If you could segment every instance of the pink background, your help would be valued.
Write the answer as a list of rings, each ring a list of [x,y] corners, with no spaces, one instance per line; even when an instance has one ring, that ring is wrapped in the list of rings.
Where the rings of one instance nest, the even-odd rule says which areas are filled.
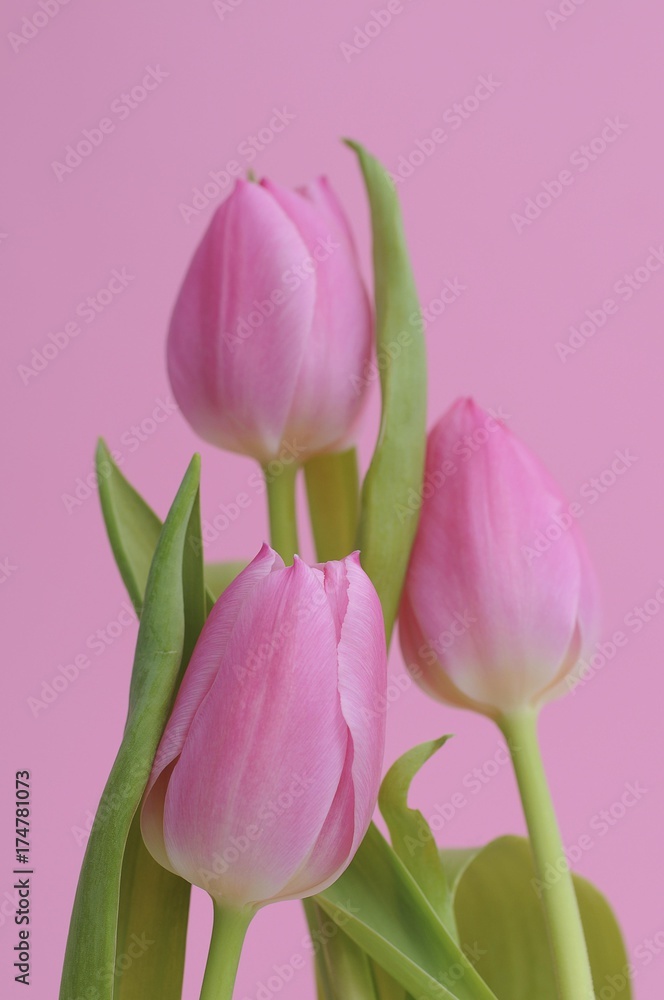
[[[4,83],[12,98],[5,117],[0,248],[6,317],[2,386],[5,487],[2,492],[0,599],[4,639],[0,867],[0,978],[5,996],[24,995],[12,981],[11,788],[15,769],[34,772],[33,998],[55,997],[72,901],[83,850],[76,833],[94,810],[121,736],[136,627],[129,624],[104,652],[91,652],[87,638],[116,619],[126,598],[107,545],[95,490],[69,513],[62,498],[90,473],[97,434],[121,453],[123,470],[163,516],[197,440],[177,412],[137,443],[132,432],[168,394],[163,337],[173,299],[190,257],[222,193],[186,224],[179,207],[232,158],[249,167],[243,144],[282,107],[295,117],[250,166],[288,185],[327,171],[353,216],[367,276],[370,272],[369,227],[355,158],[337,141],[344,134],[360,139],[392,170],[439,126],[447,136],[399,187],[422,304],[426,307],[456,278],[465,290],[427,329],[432,421],[460,393],[502,410],[583,509],[582,523],[605,590],[605,638],[622,629],[630,640],[582,689],[546,710],[542,725],[544,750],[567,846],[591,832],[593,844],[576,866],[605,891],[622,918],[641,1000],[662,995],[664,914],[655,872],[661,869],[661,731],[663,615],[656,615],[637,633],[624,622],[634,607],[654,597],[664,572],[661,490],[664,269],[651,251],[663,242],[662,149],[664,11],[656,1],[564,0],[567,17],[551,18],[556,1],[439,4],[436,0],[406,1],[364,49],[341,49],[371,17],[372,3],[313,4],[302,0],[235,0],[235,5],[69,2],[24,44],[9,39],[38,8],[37,0],[13,1],[1,13]],[[510,768],[491,765],[500,740],[489,722],[434,704],[412,686],[389,708],[387,763],[413,743],[452,730],[458,735],[416,782],[412,799],[430,817],[461,790],[466,801],[440,832],[446,845],[470,844],[524,828]],[[261,912],[242,959],[236,997],[255,1000],[274,968],[303,953],[304,923],[297,903]],[[133,276],[127,287],[43,368],[25,382],[19,369],[76,315],[77,304],[105,287],[114,268]],[[203,447],[203,514],[209,520],[245,489],[253,464]],[[266,514],[258,500],[207,547],[212,560],[252,556],[266,532]],[[185,996],[196,998],[207,944],[208,901],[196,894]],[[66,662],[87,650],[91,665],[36,718],[27,704]],[[115,124],[98,148],[59,180],[52,165],[106,116]],[[555,346],[609,297],[618,309],[564,361]],[[598,811],[612,808],[634,781],[648,790],[603,837],[594,832]],[[139,107],[122,114],[114,102],[141,82],[149,66],[168,74]],[[512,219],[564,169],[567,183],[529,225]],[[589,484],[626,448],[637,460],[592,502]],[[448,109],[472,95],[482,75],[500,85],[463,120]],[[298,971],[277,993],[290,1000],[313,996],[310,971]],[[494,773],[478,795],[469,793],[465,776],[475,768]],[[360,453],[366,466],[375,430],[375,409],[364,424]],[[613,141],[580,151],[602,133],[607,118],[618,119]],[[636,271],[643,280],[629,297],[620,280]],[[404,671],[395,651],[393,674]]]

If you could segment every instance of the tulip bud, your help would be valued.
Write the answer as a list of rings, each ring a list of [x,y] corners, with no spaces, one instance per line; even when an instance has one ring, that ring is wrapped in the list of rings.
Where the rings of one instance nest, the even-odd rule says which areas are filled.
[[[504,425],[468,399],[457,401],[429,433],[420,522],[408,569],[400,613],[400,638],[404,657],[425,691],[446,702],[496,716],[530,706],[536,707],[563,692],[584,653],[595,638],[597,615],[597,593],[594,575],[576,521],[555,484],[534,457]]]
[[[274,550],[266,546],[218,599],[200,635],[155,758],[142,809],[141,828],[149,851],[160,864],[204,889],[222,906],[238,909],[314,894],[334,882],[349,864],[368,827],[378,795],[384,742],[385,717],[375,706],[385,700],[386,656],[383,620],[378,597],[356,554],[312,569],[299,559],[288,569]]]
[[[173,312],[168,339],[168,370],[175,398],[187,420],[202,438],[223,448],[252,456],[264,464],[279,457],[281,449],[296,450],[300,461],[344,443],[361,408],[368,382],[364,376],[372,347],[371,307],[361,278],[349,225],[327,179],[321,178],[294,192],[265,180],[258,184],[240,180],[229,198],[218,208],[188,270]]]

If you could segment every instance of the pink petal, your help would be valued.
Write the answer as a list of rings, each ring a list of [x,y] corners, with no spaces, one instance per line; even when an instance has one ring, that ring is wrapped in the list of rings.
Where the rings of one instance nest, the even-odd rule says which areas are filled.
[[[355,833],[353,844],[354,853],[365,834],[375,807],[380,780],[384,749],[386,716],[384,710],[387,681],[387,658],[384,622],[379,598],[368,576],[361,568],[358,553],[344,559],[347,576],[347,609],[342,625],[338,651],[339,667],[339,689],[342,710],[353,744],[352,776],[355,793]]]
[[[338,878],[349,864],[365,834],[374,811],[380,782],[385,733],[386,649],[384,623],[379,598],[367,575],[361,568],[358,554],[354,553],[345,559],[324,564],[325,592],[333,614],[338,643],[339,689],[342,711],[348,730],[348,750],[336,797],[321,833],[309,858],[283,891],[279,898],[288,898],[320,892]]]
[[[427,455],[427,481],[433,485],[433,495],[424,504],[406,586],[422,634],[437,652],[439,662],[459,691],[473,701],[491,705],[503,711],[529,702],[556,677],[567,655],[575,630],[581,583],[580,559],[573,534],[566,532],[544,553],[529,560],[525,552],[563,507],[562,497],[543,478],[539,464],[506,428],[487,422],[489,416],[468,400],[458,402],[430,433]],[[449,461],[455,464],[442,485],[434,485]]]
[[[283,568],[282,558],[265,543],[256,557],[236,578],[219,598],[212,609],[197,643],[186,671],[171,714],[157,751],[146,791],[141,820],[143,835],[153,855],[166,867],[171,867],[164,862],[163,831],[163,808],[168,776],[163,777],[180,754],[195,715],[214,682],[239,610],[257,585],[275,569]]]
[[[259,902],[277,895],[294,875],[316,843],[336,795],[347,752],[347,732],[336,692],[336,643],[332,618],[326,601],[322,600],[320,575],[297,560],[295,566],[264,578],[240,609],[218,675],[196,715],[168,787],[164,818],[166,848],[174,867],[188,879],[237,903]],[[227,859],[235,850],[239,857],[219,877],[217,889],[205,884],[200,872],[209,869],[210,858]],[[287,820],[277,818],[280,795],[292,811]]]
[[[360,411],[365,397],[361,380],[372,351],[372,317],[367,293],[362,281],[347,223],[343,222],[340,206],[332,207],[332,197],[321,182],[312,186],[309,192],[317,194],[316,201],[266,180],[263,184],[296,225],[314,262],[312,274],[303,273],[302,284],[316,286],[315,311],[306,351],[303,355],[289,418],[290,433],[306,439],[315,431],[312,448],[330,447],[344,438]]]
[[[233,194],[219,207],[193,259],[174,308],[168,340],[169,373],[174,394],[185,416],[206,440],[226,448],[247,453],[264,462],[277,455],[313,323],[316,281],[303,282],[295,289],[284,283],[284,273],[306,257],[307,249],[295,225],[262,186],[239,180]]]

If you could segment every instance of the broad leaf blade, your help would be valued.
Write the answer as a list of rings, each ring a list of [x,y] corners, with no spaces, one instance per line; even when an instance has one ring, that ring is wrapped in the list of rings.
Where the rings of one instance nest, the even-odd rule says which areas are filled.
[[[114,977],[107,970],[116,969],[118,933],[121,941],[125,936],[121,921],[121,874],[128,838],[150,771],[156,749],[171,708],[183,666],[183,658],[191,648],[197,624],[193,619],[185,621],[185,608],[202,602],[203,588],[182,568],[188,564],[192,525],[197,516],[200,461],[196,456],[192,461],[161,532],[147,580],[145,602],[138,636],[130,697],[130,708],[123,739],[104,791],[85,854],[72,914],[61,987],[61,1000],[84,995],[93,989],[98,1000],[145,996],[128,990],[122,980],[130,981],[132,968],[136,974],[156,946],[148,946],[141,957],[136,958],[124,974]],[[177,980],[163,996],[179,996]],[[180,960],[177,956],[173,967],[176,977]],[[200,608],[197,620],[202,621]]]
[[[415,881],[376,828],[372,824],[352,864],[337,882],[315,897],[325,911],[341,926],[345,933],[410,994],[439,1000],[495,1000],[494,994],[478,975],[473,966],[449,934]]]
[[[462,870],[456,891],[455,910],[461,939],[478,969],[500,1000],[556,1000],[555,975],[550,955],[541,903],[535,890],[536,876],[528,841],[519,837],[510,836],[497,839],[478,851]],[[609,990],[615,1000],[631,1000],[631,989],[624,976],[628,961],[619,927],[605,898],[585,878],[573,877],[588,947],[594,984],[598,998]]]
[[[373,966],[366,953],[344,934],[340,927],[334,924],[321,908],[310,898],[303,901],[312,943],[317,959],[316,963],[317,985],[319,1000],[382,1000],[376,989]]]
[[[448,888],[446,875],[434,836],[425,818],[420,811],[408,807],[408,793],[413,779],[420,769],[444,744],[450,737],[445,735],[440,739],[418,745],[399,758],[389,769],[383,781],[379,796],[379,807],[387,825],[394,850],[416,881],[438,915],[455,939],[457,934],[453,910],[453,897]]]
[[[376,587],[382,603],[388,640],[393,629],[409,557],[417,526],[424,467],[426,432],[426,364],[423,331],[417,294],[407,251],[398,201],[394,186],[383,167],[357,143],[348,143],[358,156],[370,200],[373,238],[377,368],[380,374],[382,409],[378,441],[362,490],[359,543],[363,565]]]
[[[306,463],[304,468],[307,493],[317,557],[322,562],[343,558],[356,549],[359,512],[359,483],[356,448],[352,448],[343,452],[327,453],[313,458]]]
[[[246,561],[227,561],[229,562],[210,563],[205,565],[204,570],[204,576],[207,589],[215,602],[221,594],[247,565]]]

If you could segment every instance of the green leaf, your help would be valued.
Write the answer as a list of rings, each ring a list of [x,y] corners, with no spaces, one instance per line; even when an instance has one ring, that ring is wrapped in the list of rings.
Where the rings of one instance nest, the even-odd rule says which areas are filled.
[[[135,820],[154,756],[184,669],[206,613],[200,547],[195,552],[200,530],[199,493],[200,459],[196,456],[190,465],[161,532],[148,576],[131,683],[128,715],[123,739],[103,794],[87,846],[73,908],[61,986],[61,1000],[95,993],[96,1000],[136,1000],[152,994],[170,1000],[180,996],[186,923],[185,890],[169,872],[153,899],[145,890],[154,891],[155,862],[143,880],[143,863],[147,858]],[[134,549],[125,539],[145,540],[127,512],[133,508],[137,520],[155,526],[135,491],[126,491],[113,472],[108,476],[106,498],[128,497],[127,506],[116,502],[109,521],[115,536],[114,551],[120,552],[121,571],[136,589],[133,596],[140,607],[140,581],[145,562],[145,548],[134,562],[130,556]],[[174,921],[151,922],[155,915],[155,902],[164,905],[176,898],[181,910]],[[131,877],[131,865],[140,863],[141,881]],[[157,926],[160,934],[151,937]],[[130,940],[136,947],[128,951]]]
[[[334,884],[314,898],[348,936],[410,994],[435,1000],[497,1000],[493,993],[480,977],[440,920],[415,881],[373,823],[352,864]]]
[[[246,561],[229,561],[223,562],[206,564],[204,568],[204,575],[207,588],[212,597],[215,601],[247,565]]]
[[[418,522],[426,443],[426,363],[423,330],[417,294],[406,247],[398,201],[394,186],[383,167],[357,143],[349,142],[359,159],[369,197],[372,223],[376,325],[376,368],[380,375],[382,410],[378,441],[362,490],[359,543],[363,565],[376,587],[382,603],[388,640],[393,629],[408,561]]]
[[[347,451],[323,454],[308,461],[304,467],[307,493],[317,557],[321,562],[342,559],[356,549],[359,511],[359,485],[356,448],[352,448]]]
[[[451,737],[444,736],[439,739],[418,745],[399,758],[389,769],[383,781],[379,795],[379,807],[388,827],[393,848],[422,890],[432,906],[451,934],[456,940],[457,933],[453,909],[453,898],[448,888],[446,875],[434,836],[427,821],[420,811],[408,807],[408,793],[413,779],[421,768]]]
[[[477,962],[477,968],[500,1000],[556,1000],[555,980],[533,862],[528,841],[519,837],[510,836],[497,839],[465,860],[457,885],[455,908],[460,937],[469,956]],[[609,993],[617,1000],[631,1000],[631,987],[623,979],[628,960],[621,934],[608,902],[596,888],[579,876],[573,877],[588,947],[595,990],[599,997]]]
[[[311,898],[303,900],[313,948],[320,961],[316,962],[317,983],[319,1000],[383,1000],[377,992],[374,978],[373,965],[365,952],[356,945],[324,912]],[[331,923],[333,930],[327,928]]]
[[[99,440],[96,452],[96,467],[101,505],[109,539],[115,559],[135,610],[140,617],[150,567],[162,527],[162,522],[118,469],[104,441]]]
[[[410,996],[400,984],[385,972],[380,965],[372,962],[374,981],[376,985],[376,990],[379,1000],[411,1000]]]

